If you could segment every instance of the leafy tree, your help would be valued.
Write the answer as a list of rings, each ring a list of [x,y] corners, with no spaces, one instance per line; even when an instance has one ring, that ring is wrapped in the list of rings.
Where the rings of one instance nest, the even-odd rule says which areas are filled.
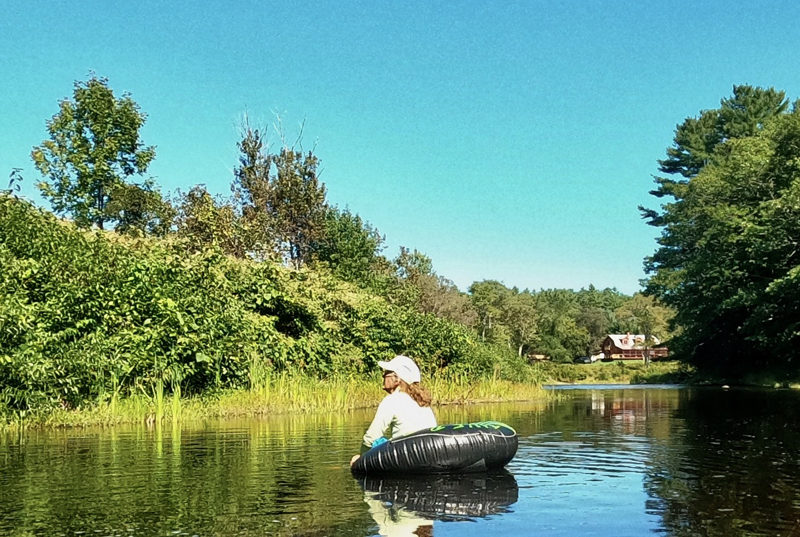
[[[275,155],[269,152],[262,132],[245,124],[243,128],[243,138],[238,144],[241,153],[239,164],[235,170],[234,192],[239,203],[245,224],[253,235],[250,247],[255,253],[265,255],[277,252],[297,268],[309,261],[315,244],[324,236],[327,209],[326,190],[317,173],[319,160],[311,151],[304,153],[286,145]]]
[[[485,281],[475,282],[470,286],[469,291],[472,303],[478,315],[481,338],[482,341],[498,341],[495,337],[495,332],[498,324],[501,320],[503,316],[503,309],[506,298],[511,294],[511,290],[498,281],[492,280],[483,280]]]
[[[374,276],[376,265],[380,263],[380,252],[383,247],[383,238],[378,231],[365,222],[356,214],[330,206],[326,211],[324,232],[319,240],[313,246],[315,260],[329,264],[334,274],[345,280],[357,283],[364,287],[369,286]]]
[[[597,307],[591,307],[581,310],[576,319],[576,323],[578,327],[588,333],[590,339],[586,349],[586,354],[595,354],[600,347],[601,343],[610,332],[611,334],[612,323],[609,312]]]
[[[476,316],[468,297],[457,288],[453,282],[435,273],[433,269],[432,259],[417,250],[412,251],[407,248],[401,246],[399,255],[394,260],[396,272],[401,286],[394,293],[400,303],[409,306],[416,307],[419,311],[454,321],[465,326],[471,327],[475,324]]]
[[[241,132],[242,138],[237,144],[240,153],[238,166],[234,170],[234,182],[232,186],[234,201],[239,209],[243,227],[247,228],[246,239],[246,249],[259,259],[274,255],[277,250],[273,216],[269,212],[271,194],[270,171],[272,158],[268,152],[263,132],[250,126],[246,119]]]
[[[756,122],[751,118],[743,122],[752,129],[729,122],[731,135],[738,133],[753,134],[742,137],[729,137],[714,149],[711,161],[683,185],[681,195],[664,207],[658,223],[663,229],[658,249],[645,263],[650,275],[646,290],[676,309],[676,324],[685,329],[674,345],[699,365],[737,375],[767,367],[793,370],[796,366],[797,327],[800,323],[797,308],[786,300],[797,295],[798,243],[800,239],[797,204],[800,178],[800,113],[796,110]],[[773,102],[764,109],[773,112],[780,109]]]
[[[170,229],[177,212],[168,201],[163,198],[158,190],[150,180],[141,185],[122,183],[114,186],[110,194],[110,198],[105,211],[109,218],[117,222],[116,230],[123,233],[147,233],[163,237]]]
[[[580,307],[586,309],[596,308],[608,312],[612,312],[630,298],[614,288],[607,288],[600,290],[591,285],[586,289],[581,289],[576,294],[576,298]]]
[[[325,217],[327,209],[325,185],[318,179],[317,169],[319,162],[317,157],[311,152],[303,153],[285,146],[273,159],[276,169],[276,174],[272,182],[270,210],[274,219],[279,244],[283,253],[296,268],[310,260],[313,246],[323,235],[325,228]]]
[[[664,342],[669,336],[670,332],[669,325],[674,315],[672,310],[663,306],[653,297],[637,293],[616,311],[616,316],[620,324],[621,332],[630,332],[636,334],[643,334],[645,338],[645,346],[649,347],[655,344],[654,338]],[[645,353],[645,362],[649,365],[649,353]]]
[[[673,198],[678,201],[685,195],[688,180],[698,174],[714,157],[715,151],[726,141],[755,134],[770,120],[782,114],[787,110],[788,104],[785,93],[772,88],[766,89],[742,85],[733,87],[733,97],[722,99],[720,109],[702,111],[698,118],[688,118],[676,128],[673,145],[667,149],[667,158],[659,161],[660,171],[673,176],[680,175],[679,180],[668,177],[655,177],[657,188],[649,193],[658,198]],[[656,210],[640,207],[640,211],[650,224],[659,227],[666,225],[663,212]]]
[[[452,281],[443,277],[432,274],[422,276],[416,280],[415,284],[420,293],[419,310],[425,313],[430,313],[442,318],[447,319],[468,327],[474,327],[477,317],[468,296],[460,291]]]
[[[578,326],[577,319],[581,310],[575,291],[560,289],[542,290],[536,294],[536,303],[539,314],[539,332],[537,344],[537,350],[557,361],[567,361],[586,352],[590,342],[590,336],[587,330]]]
[[[138,133],[147,118],[127,93],[116,99],[106,79],[92,76],[87,82],[75,82],[73,100],[65,99],[60,102],[60,111],[46,123],[50,138],[33,148],[32,155],[35,166],[47,179],[37,185],[58,214],[70,214],[78,226],[85,227],[95,225],[103,230],[105,222],[114,219],[107,210],[113,192],[131,176],[144,173],[155,155],[154,147],[143,145]]]
[[[518,356],[522,356],[525,349],[534,343],[538,327],[537,303],[535,298],[529,291],[518,292],[515,288],[510,294],[506,295],[503,304],[503,316],[504,324],[509,328],[511,336],[510,342],[516,351]]]
[[[599,351],[602,342],[608,334],[620,331],[619,325],[615,311],[630,298],[615,289],[607,288],[600,291],[590,284],[589,289],[581,289],[576,296],[580,310],[576,317],[577,326],[589,334],[590,339],[585,352],[590,355]]]
[[[176,234],[179,239],[183,240],[190,251],[198,252],[212,247],[216,247],[231,255],[242,258],[247,255],[247,246],[242,237],[246,234],[236,216],[233,206],[215,198],[201,185],[197,185],[187,193],[181,196],[176,218],[177,230]]]
[[[413,251],[401,245],[400,252],[394,261],[397,268],[397,273],[400,278],[412,281],[422,276],[433,274],[433,264],[431,258],[415,249]]]
[[[674,311],[658,302],[656,298],[637,292],[632,298],[619,307],[615,313],[619,323],[619,332],[628,332],[656,337],[662,341],[669,339],[671,333],[670,328],[670,323],[674,315]]]

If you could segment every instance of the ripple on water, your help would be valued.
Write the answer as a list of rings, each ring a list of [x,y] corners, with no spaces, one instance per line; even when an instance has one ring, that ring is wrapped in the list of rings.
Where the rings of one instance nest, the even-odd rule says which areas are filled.
[[[648,456],[650,443],[639,437],[608,434],[604,432],[570,434],[571,440],[565,440],[563,434],[557,432],[530,436],[520,441],[520,446],[514,462],[515,472],[522,476],[541,477],[559,477],[574,476],[583,479],[597,479],[614,478],[626,473],[641,473]]]

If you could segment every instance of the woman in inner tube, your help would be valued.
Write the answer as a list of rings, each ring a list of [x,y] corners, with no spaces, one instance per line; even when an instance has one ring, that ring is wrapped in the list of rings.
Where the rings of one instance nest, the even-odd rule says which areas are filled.
[[[364,435],[361,449],[362,453],[391,439],[407,435],[420,430],[435,427],[437,422],[431,407],[431,397],[428,391],[420,386],[420,370],[410,357],[399,355],[387,362],[379,361],[378,365],[383,369],[383,390],[389,394],[382,400],[377,409],[375,417]],[[361,455],[354,455],[350,461],[351,467]]]

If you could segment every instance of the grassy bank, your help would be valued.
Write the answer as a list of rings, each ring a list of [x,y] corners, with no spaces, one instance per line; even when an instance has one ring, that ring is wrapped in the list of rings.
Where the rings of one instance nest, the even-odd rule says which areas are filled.
[[[642,361],[616,361],[612,362],[598,362],[591,364],[565,364],[543,363],[537,365],[539,374],[548,379],[552,383],[577,384],[683,384],[699,386],[712,385],[748,386],[770,388],[789,388],[800,389],[800,376],[774,371],[754,373],[739,377],[728,377],[706,371],[700,372],[690,365],[675,361],[655,362],[646,367]]]
[[[560,364],[545,362],[538,364],[540,374],[552,383],[578,384],[673,384],[696,383],[696,373],[691,367],[676,361],[654,362],[647,366],[641,361],[614,361],[612,362],[597,362],[590,364]]]
[[[128,423],[144,423],[150,425],[160,422],[190,421],[209,418],[255,416],[280,413],[340,412],[354,409],[375,407],[385,395],[381,388],[380,378],[359,378],[338,377],[322,380],[283,373],[269,379],[254,389],[223,390],[199,397],[181,397],[180,392],[166,394],[156,389],[153,393],[124,397],[113,397],[108,400],[74,409],[57,409],[50,412],[17,417],[0,424],[0,429],[55,427],[106,426]],[[500,379],[489,379],[472,382],[465,377],[440,375],[426,384],[434,395],[434,405],[440,405],[545,399],[549,394],[537,384],[518,383]]]
[[[384,396],[379,376],[336,376],[323,380],[284,372],[265,377],[254,388],[220,390],[196,397],[182,397],[179,390],[168,394],[157,387],[150,392],[127,397],[115,397],[73,409],[56,409],[49,412],[18,416],[0,424],[0,429],[101,426],[131,423],[144,423],[149,425],[216,418],[257,416],[284,413],[342,412],[362,408],[374,408]],[[434,396],[434,404],[438,406],[489,402],[545,400],[553,395],[540,387],[544,384],[727,384],[725,379],[700,376],[692,367],[676,362],[655,362],[647,366],[637,361],[618,361],[587,364],[561,364],[545,362],[532,366],[530,382],[514,382],[497,377],[475,380],[464,374],[435,374],[426,385]],[[797,383],[780,382],[767,377],[750,380],[749,385],[771,387],[798,387]]]
[[[157,424],[217,418],[254,416],[281,413],[341,412],[361,408],[374,408],[384,396],[379,376],[334,376],[324,380],[285,372],[261,378],[251,389],[230,389],[213,391],[202,396],[182,397],[179,390],[166,394],[164,387],[158,385],[148,393],[121,397],[113,396],[105,400],[72,409],[61,408],[46,412],[13,417],[0,425],[0,429],[59,427],[106,426],[129,423]],[[426,384],[434,396],[435,406],[487,402],[544,400],[552,395],[541,388],[541,384],[621,384],[694,383],[698,380],[693,370],[677,362],[655,362],[646,367],[640,362],[618,362],[586,364],[560,364],[545,362],[532,366],[530,382],[514,382],[497,377],[474,380],[466,374],[436,374]]]

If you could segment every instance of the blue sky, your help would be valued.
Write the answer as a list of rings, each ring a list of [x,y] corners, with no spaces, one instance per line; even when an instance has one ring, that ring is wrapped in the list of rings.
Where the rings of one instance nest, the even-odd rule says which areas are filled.
[[[304,121],[303,146],[319,155],[330,202],[357,213],[387,237],[385,255],[395,257],[401,244],[431,256],[435,270],[465,290],[474,281],[493,278],[520,289],[614,287],[627,294],[639,290],[643,258],[654,251],[657,231],[641,221],[637,205],[655,206],[652,178],[678,123],[729,96],[735,83],[784,89],[791,100],[799,98],[800,6],[794,2],[703,2],[533,1],[523,2],[205,2],[201,10],[194,3],[140,2],[7,2],[0,25],[0,188],[13,167],[23,168],[23,194],[42,203],[33,185],[39,178],[28,153],[46,137],[46,121],[57,112],[57,101],[71,96],[75,80],[86,80],[90,72],[106,77],[116,93],[128,92],[148,115],[142,138],[158,152],[148,172],[168,195],[202,182],[214,193],[228,195],[237,156],[238,125],[245,112],[253,123],[273,124],[278,113],[290,140]]]

